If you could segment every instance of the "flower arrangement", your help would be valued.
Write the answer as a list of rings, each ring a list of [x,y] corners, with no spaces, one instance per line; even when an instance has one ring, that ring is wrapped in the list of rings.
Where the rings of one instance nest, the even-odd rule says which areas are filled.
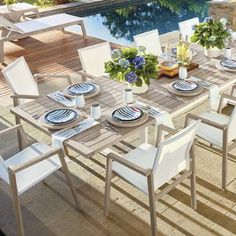
[[[145,47],[140,47],[139,49],[133,48],[128,48],[116,49],[112,51],[112,60],[105,63],[105,72],[110,74],[110,79],[114,79],[118,80],[122,82],[127,82],[138,87],[142,86],[143,82],[149,85],[151,78],[157,78],[157,65],[158,63],[156,55],[145,53],[146,49]]]
[[[194,34],[191,38],[191,41],[199,44],[207,49],[215,47],[219,49],[223,49],[225,46],[225,42],[229,39],[231,35],[230,34],[227,30],[225,22],[221,20],[215,20],[212,18],[208,18],[206,21],[195,26],[195,30]]]

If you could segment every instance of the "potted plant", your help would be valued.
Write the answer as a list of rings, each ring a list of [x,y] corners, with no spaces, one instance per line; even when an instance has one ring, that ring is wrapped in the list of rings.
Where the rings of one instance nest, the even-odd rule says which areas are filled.
[[[2,2],[6,5],[8,10],[12,10],[13,8],[13,4],[17,2],[16,0],[5,0]]]
[[[148,89],[149,84],[150,86],[150,79],[157,77],[157,66],[158,62],[156,56],[152,54],[148,54],[145,52],[146,48],[144,47],[139,47],[139,49],[133,48],[128,48],[116,49],[112,51],[111,60],[105,63],[105,72],[109,74],[109,79],[115,79],[119,81],[128,83],[128,87],[132,89],[133,93],[145,93]]]
[[[219,57],[221,54],[222,49],[225,47],[225,42],[230,38],[230,34],[227,30],[226,26],[225,25],[222,21],[210,18],[205,22],[201,23],[195,26],[195,31],[192,37],[191,36],[191,41],[199,44],[205,48],[205,55],[209,57],[214,58]]]

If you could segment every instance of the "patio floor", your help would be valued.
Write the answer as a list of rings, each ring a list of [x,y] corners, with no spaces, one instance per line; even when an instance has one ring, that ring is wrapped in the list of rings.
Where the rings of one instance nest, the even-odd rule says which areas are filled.
[[[86,159],[73,153],[75,160],[68,164],[77,188],[78,196],[83,208],[82,212],[76,211],[73,206],[72,197],[63,175],[60,171],[46,179],[45,183],[39,184],[21,196],[22,211],[26,235],[40,236],[69,235],[73,236],[102,235],[135,235],[150,235],[148,200],[144,194],[117,177],[113,178],[113,186],[111,194],[112,201],[110,214],[106,221],[103,216],[103,209],[105,165],[105,158],[98,154],[91,159]],[[196,151],[198,208],[196,212],[190,208],[190,184],[188,180],[166,195],[156,203],[157,209],[157,222],[159,235],[199,235],[203,236],[214,235],[236,235],[236,157],[229,160],[228,188],[225,192],[220,189],[221,177],[221,156],[198,147]],[[97,43],[101,41],[90,37],[85,43],[79,36],[64,35],[60,32],[55,31],[48,34],[43,34],[35,38],[28,38],[14,45],[7,45],[6,49],[7,63],[15,58],[24,55],[34,73],[71,73],[81,69],[77,54],[76,49]],[[16,235],[15,220],[11,203],[11,198],[6,185],[0,180],[0,227],[7,235],[12,236]],[[14,123],[14,117],[10,114],[8,105],[9,101],[8,96],[3,96],[0,100],[0,130]],[[9,136],[0,140],[0,148],[7,156],[16,150],[15,137]],[[50,143],[50,138],[28,125],[24,124],[25,129],[30,138]],[[7,94],[8,90],[0,77],[0,92]],[[194,110],[196,114],[209,108],[207,103]],[[184,116],[175,121],[177,128],[183,126]],[[42,91],[48,91],[49,81],[40,85]],[[134,144],[138,143],[138,137],[134,136],[128,140]],[[63,86],[63,82],[57,83],[49,84],[54,90],[56,86]],[[236,155],[236,150],[231,153]]]

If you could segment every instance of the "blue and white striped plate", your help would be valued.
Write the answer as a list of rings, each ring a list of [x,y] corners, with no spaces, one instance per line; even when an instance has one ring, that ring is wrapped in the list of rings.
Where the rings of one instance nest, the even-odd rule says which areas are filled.
[[[178,80],[172,84],[172,87],[177,90],[183,92],[189,92],[194,91],[199,88],[199,84],[193,81]]]
[[[80,94],[82,94],[86,95],[92,93],[96,91],[96,86],[94,84],[86,82],[82,83],[74,84],[68,87],[68,92],[73,95]]]
[[[226,67],[232,69],[236,69],[236,60],[224,59],[226,60],[223,60],[219,63],[224,67]]]
[[[77,119],[79,115],[78,112],[72,109],[66,108],[60,108],[48,112],[44,115],[44,119],[47,123],[57,125],[62,125],[73,122],[73,121]]]
[[[134,121],[140,119],[143,115],[144,114],[142,110],[136,107],[131,107],[125,106],[127,107],[122,107],[115,110],[112,114],[112,118],[119,121],[123,121],[127,122],[130,121]]]

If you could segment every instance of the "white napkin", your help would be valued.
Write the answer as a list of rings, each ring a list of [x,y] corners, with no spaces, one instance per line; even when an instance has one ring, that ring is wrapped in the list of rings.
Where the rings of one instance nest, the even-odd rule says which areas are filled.
[[[192,76],[188,79],[192,81],[200,82],[201,84],[204,88],[209,90],[210,105],[212,110],[217,111],[220,101],[220,96],[219,89],[218,85],[216,85],[210,82],[209,82]]]
[[[100,123],[90,118],[89,118],[82,121],[76,126],[72,128],[69,128],[58,131],[51,135],[52,143],[52,147],[56,148],[60,148],[64,149],[64,142],[65,140],[70,138]]]
[[[60,103],[67,107],[74,107],[75,105],[75,99],[71,99],[71,100],[65,97],[63,93],[59,91],[57,91],[55,92],[48,95],[46,95],[55,101]]]

